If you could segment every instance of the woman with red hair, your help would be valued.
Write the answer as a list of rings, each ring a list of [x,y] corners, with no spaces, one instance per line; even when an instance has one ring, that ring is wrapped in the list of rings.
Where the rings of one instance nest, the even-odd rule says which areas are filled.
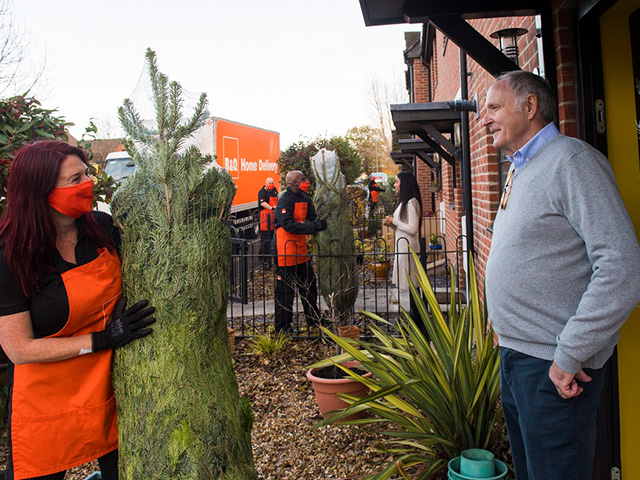
[[[125,310],[126,302],[121,296],[120,262],[116,251],[119,235],[109,215],[91,211],[94,184],[88,176],[87,160],[82,150],[57,141],[45,141],[22,147],[12,165],[8,183],[6,209],[0,220],[0,343],[9,359],[8,459],[6,479],[63,479],[67,469],[98,459],[104,479],[118,479],[116,407],[111,378],[112,350],[149,334],[154,309],[144,300]]]

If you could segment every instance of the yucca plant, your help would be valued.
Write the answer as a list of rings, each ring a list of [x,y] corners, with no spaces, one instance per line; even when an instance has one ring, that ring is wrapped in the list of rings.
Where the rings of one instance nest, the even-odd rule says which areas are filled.
[[[453,271],[451,300],[448,316],[442,313],[434,292],[416,254],[412,252],[418,268],[418,282],[427,301],[426,306],[415,285],[409,287],[431,342],[405,310],[395,325],[371,313],[364,312],[371,320],[371,328],[375,341],[347,340],[325,332],[347,352],[318,363],[314,367],[337,364],[351,377],[368,386],[372,393],[361,399],[353,397],[345,398],[350,406],[333,414],[318,424],[315,428],[340,421],[356,411],[368,410],[370,417],[344,423],[361,425],[388,421],[394,428],[383,433],[392,440],[392,446],[386,450],[395,460],[369,479],[382,480],[400,474],[405,478],[428,479],[446,466],[447,461],[459,455],[463,449],[479,448],[500,452],[505,441],[504,419],[499,402],[499,349],[493,345],[493,332],[487,321],[487,312],[480,300],[473,262],[469,262],[469,306],[461,306],[455,292],[456,279]],[[339,364],[350,359],[358,360],[364,369],[374,374],[372,378],[366,378]]]

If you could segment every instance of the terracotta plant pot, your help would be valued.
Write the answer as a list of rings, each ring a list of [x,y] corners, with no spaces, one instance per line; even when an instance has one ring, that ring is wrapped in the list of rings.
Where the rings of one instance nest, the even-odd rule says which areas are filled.
[[[352,339],[357,340],[360,338],[361,332],[360,328],[356,325],[352,325],[348,326],[344,326],[338,327],[338,336]],[[344,349],[341,349],[342,353],[345,353]]]
[[[235,353],[235,329],[228,327],[228,331],[229,345],[230,351],[232,354]]]
[[[384,262],[379,262],[373,263],[369,266],[374,273],[376,280],[386,280],[389,271],[391,262],[389,260]]]
[[[361,333],[360,328],[356,325],[351,325],[349,326],[344,326],[338,327],[338,336],[348,338],[354,339],[356,340],[360,338]]]
[[[312,383],[320,411],[325,419],[331,411],[345,408],[349,405],[336,394],[347,394],[356,396],[361,398],[366,396],[369,390],[366,386],[350,378],[328,379],[318,377],[314,375],[319,369],[315,368],[308,371],[306,376]],[[347,421],[364,417],[364,412],[360,412],[343,419]],[[359,366],[359,362],[354,361],[344,362],[344,366],[351,368]],[[369,371],[363,376],[368,377],[373,376]]]

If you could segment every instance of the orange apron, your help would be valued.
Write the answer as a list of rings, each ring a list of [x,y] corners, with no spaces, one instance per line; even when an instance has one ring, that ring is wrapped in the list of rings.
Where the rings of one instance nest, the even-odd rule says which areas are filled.
[[[111,380],[111,371],[113,350],[109,349],[57,362],[15,365],[12,391],[11,436],[12,456],[15,480],[52,474],[80,465],[111,452],[118,447],[116,405]],[[97,259],[63,273],[62,277],[69,301],[69,317],[65,326],[58,332],[46,338],[76,336],[104,329],[117,300],[121,297],[121,265],[118,256],[105,248],[100,250]]]
[[[379,192],[375,190],[372,190],[371,193],[371,202],[373,203],[377,203],[379,199]]]
[[[269,210],[265,208],[260,211],[260,230],[264,231],[275,230],[275,214],[274,210]],[[276,195],[272,197],[269,197],[269,205],[274,208],[276,207],[278,199]]]
[[[278,257],[278,266],[291,266],[304,263],[310,259],[307,253],[307,236],[302,234],[293,234],[280,227],[276,230],[276,238]],[[295,203],[293,215],[295,221],[301,223],[306,221],[308,206],[306,202]]]

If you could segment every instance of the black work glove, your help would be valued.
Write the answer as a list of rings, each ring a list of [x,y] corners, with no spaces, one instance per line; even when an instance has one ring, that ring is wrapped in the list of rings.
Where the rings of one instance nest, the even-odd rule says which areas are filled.
[[[315,222],[315,226],[316,232],[324,230],[327,228],[327,224],[326,220],[316,220]]]
[[[111,348],[119,348],[133,340],[147,336],[152,332],[152,328],[145,328],[155,322],[155,318],[148,316],[155,312],[155,307],[144,308],[149,304],[148,300],[142,300],[125,310],[126,304],[126,297],[123,297],[118,301],[104,331],[92,332],[92,348],[93,352]]]

